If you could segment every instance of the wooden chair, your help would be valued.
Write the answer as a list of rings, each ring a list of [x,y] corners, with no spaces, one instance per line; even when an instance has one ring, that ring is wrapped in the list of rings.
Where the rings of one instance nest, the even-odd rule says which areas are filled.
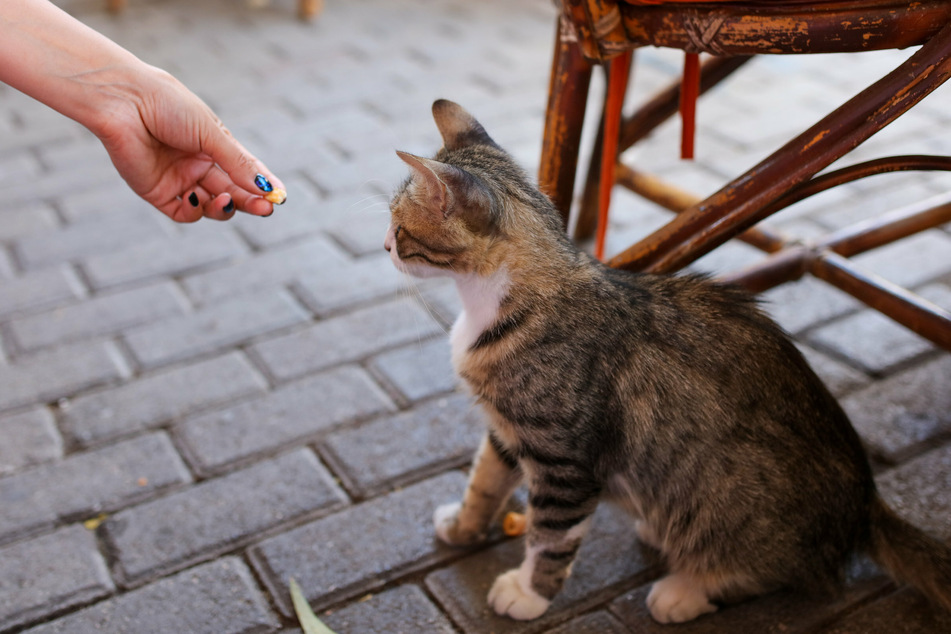
[[[323,8],[323,0],[298,0],[298,14],[301,19],[307,20],[319,14]],[[121,12],[127,4],[127,0],[107,0],[107,7],[110,12],[117,13]]]
[[[596,230],[596,249],[601,249],[612,187],[620,184],[678,213],[671,222],[609,260],[610,266],[653,272],[676,271],[730,239],[738,238],[768,253],[763,263],[728,278],[758,292],[809,274],[833,284],[947,350],[951,350],[951,314],[877,276],[859,270],[847,258],[951,220],[951,194],[926,205],[911,206],[809,242],[790,241],[755,224],[772,214],[819,191],[875,174],[907,170],[951,170],[951,156],[892,156],[821,174],[825,168],[903,114],[951,76],[951,0],[828,0],[809,3],[797,0],[564,0],[556,39],[539,179],[541,187],[551,196],[567,223],[573,196],[581,133],[593,63],[607,66],[608,86],[598,140],[576,225],[576,237],[585,237]],[[690,139],[693,100],[758,54],[852,53],[920,45],[920,49],[899,66],[704,201],[617,161],[619,155],[680,109],[685,121],[685,139]],[[683,81],[668,88],[626,118],[621,115],[633,50],[643,46],[671,47],[688,53]],[[702,52],[714,56],[701,65],[696,56]]]

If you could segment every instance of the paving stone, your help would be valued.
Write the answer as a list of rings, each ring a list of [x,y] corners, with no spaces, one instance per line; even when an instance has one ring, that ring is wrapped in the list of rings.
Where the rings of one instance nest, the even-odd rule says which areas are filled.
[[[486,430],[485,421],[481,411],[468,396],[456,395],[429,402],[410,411],[369,423],[354,429],[345,429],[330,435],[322,444],[325,448],[328,461],[349,488],[363,498],[383,489],[401,486],[408,481],[470,460]]]
[[[602,504],[596,514],[588,535],[583,542],[573,566],[572,575],[546,613],[536,621],[522,622],[499,616],[487,605],[486,598],[496,577],[510,569],[518,567],[524,554],[523,539],[513,540],[463,559],[445,568],[437,570],[426,577],[426,585],[437,600],[466,634],[477,634],[490,631],[499,633],[543,631],[569,616],[593,607],[629,587],[657,573],[655,556],[641,547],[635,538],[632,520],[614,505]]]
[[[295,286],[310,309],[322,316],[355,304],[395,293],[399,289],[404,285],[403,279],[405,275],[397,271],[387,256],[362,259],[333,271],[320,274],[304,273],[297,278]]]
[[[116,333],[129,328],[161,320],[167,317],[185,314],[188,302],[172,282],[164,282],[159,284],[95,297],[44,312],[14,319],[9,322],[9,329],[20,349],[25,351],[96,336]]]
[[[20,206],[9,209],[0,209],[0,241],[6,241],[36,233],[52,230],[58,225],[55,212],[48,205],[35,203],[30,205]]]
[[[0,393],[0,411],[20,406],[46,402],[73,395],[78,391],[125,377],[129,372],[121,355],[112,343],[84,342],[59,347],[20,358],[8,365],[0,365],[0,383],[4,388]]]
[[[702,616],[693,621],[675,626],[686,634],[712,634],[726,632],[752,632],[767,634],[814,631],[816,626],[826,622],[836,614],[850,608],[888,585],[889,581],[870,560],[861,559],[849,572],[844,590],[839,597],[811,597],[804,594],[782,591],[723,607],[718,612]],[[621,596],[610,603],[609,610],[623,622],[629,631],[657,634],[669,631],[671,626],[659,624],[651,618],[645,601],[652,586],[646,585]]]
[[[443,330],[422,308],[410,300],[404,299],[376,305],[319,322],[303,330],[266,340],[251,347],[252,352],[260,358],[270,375],[281,381],[346,362],[358,360],[384,349],[410,341],[423,339]]]
[[[451,634],[455,631],[448,619],[432,603],[417,585],[404,585],[350,605],[320,619],[337,634],[357,633],[364,634]]]
[[[556,628],[549,630],[547,634],[626,634],[631,631],[622,624],[608,612],[600,611],[578,617]]]
[[[284,247],[271,249],[221,269],[190,275],[183,280],[187,293],[199,304],[213,304],[226,297],[266,288],[272,288],[289,283],[302,271],[323,272],[346,261],[342,251],[325,236],[319,235],[302,242],[297,242]]]
[[[799,333],[810,327],[855,310],[863,306],[858,301],[841,291],[815,278],[806,278],[799,281],[785,284],[762,294],[763,307],[784,329],[793,334]]]
[[[142,242],[123,249],[95,255],[82,261],[83,268],[94,287],[101,288],[162,276],[181,275],[245,255],[249,249],[232,232],[213,226],[216,232],[200,226],[193,226],[180,237],[173,239],[156,235],[154,239]]]
[[[114,589],[104,561],[98,550],[93,534],[80,526],[71,526],[48,535],[0,548],[0,631],[32,622],[51,614],[95,600],[111,593]]]
[[[276,631],[280,624],[268,606],[267,600],[257,587],[248,568],[238,558],[226,557],[161,580],[123,595],[117,596],[59,619],[28,630],[29,634],[72,634],[82,632],[100,632],[104,634],[165,634],[176,632],[195,634],[253,634]]]
[[[930,230],[855,257],[854,262],[864,270],[875,273],[901,286],[909,288],[918,286],[948,272],[951,268],[951,262],[946,255],[951,252],[951,236],[937,230]]]
[[[431,341],[417,344],[379,355],[371,361],[371,366],[383,376],[388,382],[394,386],[411,402],[455,389],[460,383],[452,366],[450,345],[446,337],[439,337]]]
[[[383,243],[389,223],[389,212],[385,199],[372,198],[364,204],[364,208],[349,215],[340,222],[329,228],[328,233],[341,243],[349,252],[356,256],[361,256],[379,253],[384,250]]]
[[[309,236],[328,226],[337,215],[334,202],[322,200],[312,184],[302,178],[290,178],[285,180],[289,200],[270,217],[262,218],[241,213],[229,223],[251,244],[258,249],[264,249]]]
[[[64,303],[82,296],[84,292],[84,286],[71,268],[63,266],[28,273],[6,281],[0,281],[0,317],[28,311],[41,309]]]
[[[275,527],[316,512],[325,511],[344,504],[346,498],[334,484],[330,476],[309,450],[300,449],[217,479],[212,479],[165,497],[119,512],[108,519],[102,526],[114,552],[116,576],[126,586],[233,549]]]
[[[59,519],[69,520],[116,509],[153,496],[166,489],[189,482],[191,478],[167,436],[163,432],[142,436],[93,451],[74,454],[61,461],[38,466],[0,479],[0,505],[5,511],[0,517],[0,542],[51,526]]]
[[[951,445],[943,448],[934,450],[897,468],[891,470],[878,477],[877,481],[882,498],[900,515],[923,530],[946,541],[951,539]]]
[[[801,344],[799,348],[813,369],[834,395],[838,397],[868,384],[870,380],[868,376],[853,368],[807,346]]]
[[[307,320],[308,316],[284,290],[272,290],[234,298],[208,306],[192,314],[126,332],[124,338],[138,363],[144,367],[149,368],[219,350],[248,340],[256,336],[277,330]]]
[[[871,632],[886,632],[890,634],[930,634],[951,631],[951,613],[942,610],[930,604],[921,594],[909,589],[905,589],[885,597],[850,614],[840,621],[818,631],[824,634],[865,634]]]
[[[131,190],[125,182],[120,180],[102,185],[93,189],[85,189],[68,193],[57,198],[57,207],[68,223],[76,223],[100,215],[113,213],[117,209],[130,211],[136,214],[155,214],[154,208]]]
[[[176,431],[196,468],[203,473],[213,472],[232,462],[249,458],[259,453],[277,448],[295,441],[299,442],[349,420],[368,417],[394,409],[392,403],[362,370],[351,366],[345,366],[286,385],[262,397],[185,420]]]
[[[151,374],[114,388],[83,395],[61,404],[61,418],[66,432],[71,440],[83,446],[99,443],[114,437],[133,433],[179,418],[198,410],[262,394],[266,389],[266,383],[239,352],[231,352],[223,356]]]
[[[447,280],[421,285],[419,281],[414,281],[419,290],[418,297],[419,301],[444,324],[451,326],[462,311],[462,304],[455,283]]]
[[[457,555],[458,551],[437,542],[432,524],[432,514],[437,505],[462,496],[466,480],[461,473],[451,472],[435,478],[345,510],[264,541],[251,549],[251,560],[282,613],[293,614],[285,581],[292,576],[297,580],[305,596],[316,611],[336,602],[371,591],[389,581]]]
[[[150,240],[164,231],[157,213],[131,213],[126,209],[117,212],[95,216],[74,224],[65,226],[55,232],[45,232],[20,238],[14,242],[15,253],[26,269],[80,259],[114,249],[117,245],[134,244]]]
[[[810,339],[855,361],[873,372],[884,372],[917,356],[933,349],[933,344],[876,311],[865,310],[820,328],[809,335]],[[933,285],[922,289],[918,294],[942,308],[951,309],[951,289],[942,285]]]
[[[51,460],[61,457],[63,452],[63,443],[51,413],[45,408],[38,408],[19,413],[0,417],[0,476],[26,466]]]
[[[951,432],[951,392],[948,388],[948,378],[951,374],[951,357],[944,355],[930,362],[894,375],[848,396],[841,402],[854,426],[873,451],[892,462],[898,462],[917,451],[933,439],[943,436]]]

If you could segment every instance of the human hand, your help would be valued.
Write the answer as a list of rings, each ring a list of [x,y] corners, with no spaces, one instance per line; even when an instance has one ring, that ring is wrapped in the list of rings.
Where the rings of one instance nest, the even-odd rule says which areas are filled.
[[[118,172],[138,195],[177,222],[194,222],[204,216],[218,220],[233,218],[235,209],[259,216],[267,216],[273,212],[273,204],[262,197],[269,187],[284,189],[283,184],[271,174],[263,164],[238,143],[208,106],[176,79],[162,70],[143,64],[144,69],[133,85],[111,87],[118,99],[111,99],[112,109],[100,118],[101,125],[89,126],[100,138]]]

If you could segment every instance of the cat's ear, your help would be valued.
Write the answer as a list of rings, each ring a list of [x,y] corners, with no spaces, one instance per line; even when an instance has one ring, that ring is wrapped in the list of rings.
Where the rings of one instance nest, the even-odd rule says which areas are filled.
[[[397,155],[411,168],[414,182],[424,189],[426,199],[434,210],[440,212],[443,218],[455,213],[463,213],[468,221],[476,226],[481,227],[491,220],[493,197],[487,186],[477,177],[462,169],[438,161],[417,156],[405,152],[397,151]]]
[[[482,126],[472,115],[456,103],[443,99],[434,102],[432,109],[435,122],[442,136],[445,148],[451,150],[475,144],[496,146],[495,143]]]

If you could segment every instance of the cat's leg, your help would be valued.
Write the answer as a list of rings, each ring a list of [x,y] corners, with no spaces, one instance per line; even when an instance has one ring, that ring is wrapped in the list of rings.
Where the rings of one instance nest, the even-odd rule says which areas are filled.
[[[674,572],[655,582],[647,598],[647,606],[653,618],[660,623],[679,623],[689,621],[703,614],[717,611],[717,606],[710,602],[709,590],[703,579],[685,572]]]
[[[433,517],[437,535],[443,542],[454,545],[467,545],[481,542],[486,538],[489,527],[523,477],[517,462],[504,448],[490,432],[484,437],[476,454],[463,501],[440,506],[436,510]]]
[[[530,486],[525,558],[519,568],[508,571],[496,579],[488,596],[489,603],[498,614],[521,620],[535,619],[543,614],[570,574],[571,567],[598,503],[600,488],[589,478],[572,479],[559,476],[556,469],[533,470]]]

